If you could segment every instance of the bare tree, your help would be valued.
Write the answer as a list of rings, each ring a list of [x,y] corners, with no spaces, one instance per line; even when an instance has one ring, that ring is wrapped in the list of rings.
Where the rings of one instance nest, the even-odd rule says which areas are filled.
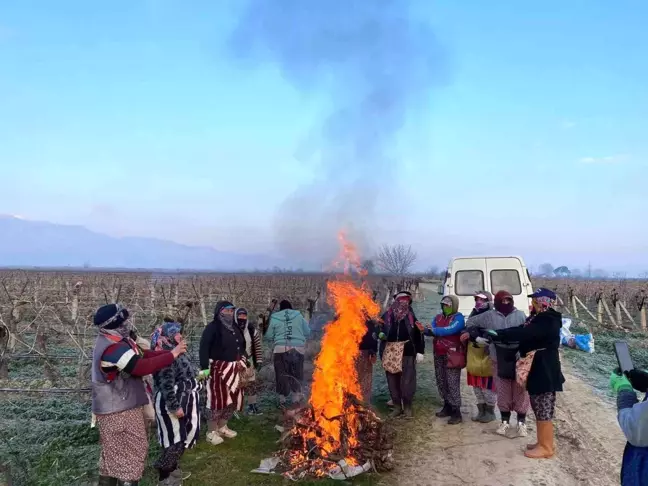
[[[400,245],[383,245],[379,250],[375,260],[378,267],[391,274],[397,276],[402,276],[407,274],[417,258],[417,254],[410,246]]]

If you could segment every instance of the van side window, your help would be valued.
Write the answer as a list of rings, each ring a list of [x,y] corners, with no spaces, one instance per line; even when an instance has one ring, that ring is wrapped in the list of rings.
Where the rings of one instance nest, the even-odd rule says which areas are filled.
[[[484,276],[482,271],[478,270],[460,270],[455,273],[455,291],[457,296],[472,296],[477,292],[484,289]]]
[[[519,274],[517,270],[493,270],[491,273],[491,288],[494,293],[503,290],[507,291],[513,295],[518,295],[522,294],[521,282]]]

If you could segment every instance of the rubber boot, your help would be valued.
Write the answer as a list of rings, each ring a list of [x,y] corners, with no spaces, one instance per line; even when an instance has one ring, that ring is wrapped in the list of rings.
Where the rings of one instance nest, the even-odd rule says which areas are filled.
[[[478,422],[485,423],[489,423],[495,420],[496,420],[495,410],[495,406],[484,405],[484,413],[480,421]]]
[[[117,486],[117,484],[118,480],[116,478],[104,476],[100,476],[98,481],[97,486]]]
[[[551,458],[555,454],[554,445],[554,429],[552,421],[540,421],[536,422],[538,443],[536,447],[525,452],[526,457],[534,459],[542,459]]]
[[[412,404],[409,402],[405,402],[404,400],[404,418],[408,420],[414,419],[413,418],[413,411]]]
[[[459,407],[452,407],[452,409],[450,419],[448,422],[449,425],[454,425],[462,423],[463,419],[462,418],[461,411]]]
[[[474,418],[473,416],[472,420],[478,422],[482,422],[483,417],[484,417],[486,405],[484,404],[477,404],[478,413]]]
[[[436,413],[435,416],[439,418],[443,418],[451,416],[452,411],[452,407],[446,402],[441,410]]]

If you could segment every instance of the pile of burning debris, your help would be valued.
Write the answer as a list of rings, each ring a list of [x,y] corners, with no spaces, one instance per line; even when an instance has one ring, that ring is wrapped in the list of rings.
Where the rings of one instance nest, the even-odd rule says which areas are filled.
[[[335,479],[345,479],[370,470],[381,472],[391,470],[393,466],[392,456],[394,431],[358,398],[361,394],[356,368],[356,361],[359,355],[359,343],[367,331],[366,320],[377,316],[381,308],[373,299],[369,288],[348,276],[327,282],[327,299],[335,311],[335,318],[325,326],[320,351],[316,358],[311,393],[308,406],[290,412],[291,419],[280,440],[282,448],[272,459],[265,460],[256,472],[276,472],[294,480],[310,477],[331,477]],[[352,245],[343,241],[345,271],[352,267],[358,272],[360,268],[359,260]]]
[[[392,455],[395,433],[394,429],[377,416],[374,412],[351,395],[346,395],[345,412],[337,417],[324,418],[325,420],[338,423],[340,427],[339,441],[328,435],[326,431],[320,427],[313,408],[309,406],[294,411],[293,425],[283,433],[279,442],[283,448],[276,454],[277,461],[273,472],[281,473],[293,480],[297,480],[306,477],[330,477],[334,479],[347,479],[367,471],[382,472],[390,471],[394,467]]]

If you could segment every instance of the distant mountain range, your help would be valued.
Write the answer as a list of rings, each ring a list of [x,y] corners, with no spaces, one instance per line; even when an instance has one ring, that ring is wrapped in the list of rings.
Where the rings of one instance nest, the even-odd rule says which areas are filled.
[[[189,246],[153,238],[129,237],[118,238],[95,232],[81,226],[65,225],[25,220],[17,217],[0,215],[0,267],[85,267],[163,269],[186,269],[223,271],[246,270],[263,270],[270,269],[276,265],[284,267],[279,259],[264,255],[247,255],[219,251],[213,248]]]

